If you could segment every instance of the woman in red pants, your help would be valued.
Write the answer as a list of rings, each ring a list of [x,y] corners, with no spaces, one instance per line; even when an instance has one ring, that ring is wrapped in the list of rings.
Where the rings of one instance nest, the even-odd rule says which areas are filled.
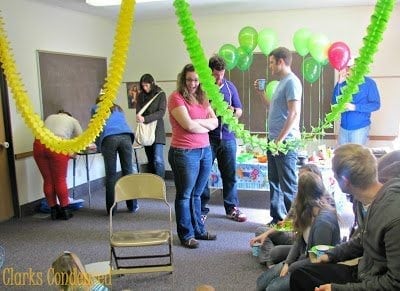
[[[53,152],[40,142],[37,138],[34,142],[33,147],[34,158],[38,166],[44,181],[43,186],[43,190],[49,206],[51,207],[51,219],[53,220],[58,219],[67,220],[72,217],[72,213],[68,210],[69,202],[69,197],[66,180],[69,159],[69,155]],[[70,139],[82,133],[82,129],[78,121],[72,117],[70,113],[60,110],[57,114],[53,114],[48,116],[45,121],[45,126],[56,135],[64,139]],[[56,202],[58,197],[59,204]]]

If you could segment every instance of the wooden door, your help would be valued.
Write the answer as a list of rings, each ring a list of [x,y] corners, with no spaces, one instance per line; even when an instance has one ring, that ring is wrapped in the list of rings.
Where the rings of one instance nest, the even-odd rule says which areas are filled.
[[[6,115],[4,106],[7,102],[8,105],[8,99],[5,93],[5,89],[6,87],[4,78],[1,75],[0,80],[1,85],[0,96],[1,101],[0,104],[0,186],[0,222],[7,220],[14,216],[13,198],[12,187],[9,162],[8,156],[11,149],[7,147],[7,143],[12,143],[6,140],[6,130],[5,125],[10,123],[4,118]]]

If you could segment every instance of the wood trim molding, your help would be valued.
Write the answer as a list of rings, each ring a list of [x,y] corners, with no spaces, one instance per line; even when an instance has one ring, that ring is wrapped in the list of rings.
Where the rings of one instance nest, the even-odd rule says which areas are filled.
[[[395,78],[400,78],[400,75],[379,75],[381,76],[375,75],[371,75],[370,77],[374,79],[380,78],[380,79]]]
[[[397,136],[384,136],[373,135],[369,136],[370,141],[371,140],[380,141],[393,141],[397,138],[399,137]]]
[[[17,154],[14,155],[16,161],[17,160],[22,159],[30,157],[34,156],[33,155],[33,151],[28,151],[30,152],[25,152]]]
[[[379,141],[394,141],[399,136],[386,136],[374,135],[370,135],[368,140]],[[23,159],[25,158],[32,157],[33,155],[33,151],[28,151],[30,152],[25,152],[17,154],[14,155],[16,161],[17,160]],[[333,134],[327,134],[321,139],[329,140],[333,140],[337,138],[337,135]],[[251,133],[253,134],[257,134],[260,138],[264,138],[266,137],[266,133]],[[172,133],[166,133],[166,137],[172,137]]]

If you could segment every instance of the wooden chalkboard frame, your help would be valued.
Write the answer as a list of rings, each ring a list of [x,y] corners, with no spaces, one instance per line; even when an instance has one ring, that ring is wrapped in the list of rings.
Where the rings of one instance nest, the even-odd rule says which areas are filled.
[[[107,73],[107,57],[92,56],[37,50],[37,56],[39,71],[39,78],[42,107],[42,118],[44,119],[49,115],[55,113],[61,109],[71,113],[80,123],[82,128],[86,128],[90,119],[90,107],[94,104],[100,90],[105,80]]]

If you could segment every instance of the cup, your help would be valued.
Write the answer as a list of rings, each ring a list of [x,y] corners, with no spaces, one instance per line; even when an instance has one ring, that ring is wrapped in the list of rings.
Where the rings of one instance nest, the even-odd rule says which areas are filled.
[[[325,245],[317,245],[316,247],[315,245],[316,254],[317,258],[318,258],[327,252],[330,248],[329,246]]]
[[[254,243],[252,246],[252,255],[256,257],[258,257],[259,256],[261,244],[259,243]]]
[[[266,79],[257,79],[258,89],[258,90],[263,91],[265,90],[266,83]]]
[[[5,250],[1,245],[0,248],[0,270],[1,268],[2,267],[5,260]]]

